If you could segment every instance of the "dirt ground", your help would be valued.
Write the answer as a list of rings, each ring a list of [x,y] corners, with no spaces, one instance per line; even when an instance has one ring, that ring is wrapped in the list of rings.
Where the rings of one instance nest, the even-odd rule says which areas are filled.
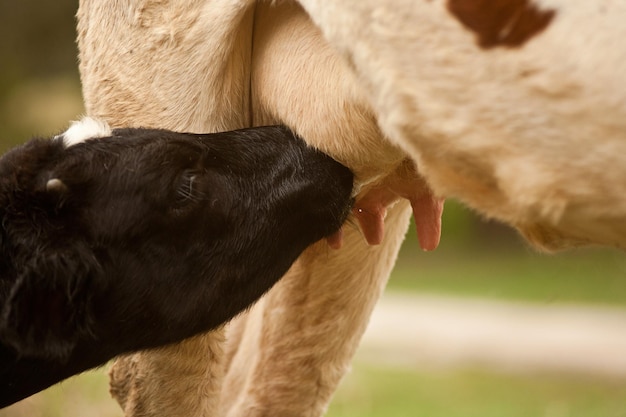
[[[554,305],[528,304],[430,296],[422,296],[387,293],[376,308],[359,350],[358,358],[402,366],[442,366],[475,365],[511,371],[548,371],[581,373],[626,378],[626,309],[572,305]]]

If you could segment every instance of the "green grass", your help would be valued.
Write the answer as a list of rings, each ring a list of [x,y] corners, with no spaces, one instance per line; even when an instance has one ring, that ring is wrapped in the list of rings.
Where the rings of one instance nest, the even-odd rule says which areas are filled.
[[[488,417],[626,417],[626,381],[595,380],[554,375],[536,375],[518,376],[502,375],[475,370],[419,371],[378,368],[357,363],[354,371],[343,382],[329,410],[327,417]]]
[[[357,362],[352,372],[344,379],[327,413],[327,417],[566,417],[626,417],[626,380],[596,379],[588,377],[549,374],[507,375],[478,370],[457,369],[437,370],[383,368]],[[121,417],[122,413],[113,400],[109,399],[106,372],[101,371],[88,373],[71,379],[21,403],[0,411],[0,417]]]
[[[605,250],[601,251],[578,251],[557,255],[544,255],[527,251],[499,251],[447,250],[443,247],[441,252],[427,253],[404,254],[394,271],[388,286],[390,290],[399,290],[459,296],[470,296],[546,303],[565,302],[626,305],[626,255],[622,252]]]
[[[402,290],[458,296],[469,296],[544,303],[567,302],[621,305],[626,305],[626,252],[609,249],[577,249],[549,255],[540,253],[528,246],[512,229],[492,223],[484,223],[457,203],[447,202],[444,214],[441,246],[435,252],[425,253],[420,250],[413,229],[409,232],[388,286],[390,290]]]
[[[114,400],[110,398],[108,391],[108,378],[105,370],[100,369],[88,372],[71,378],[31,397],[0,411],[0,417],[122,417],[122,411]]]

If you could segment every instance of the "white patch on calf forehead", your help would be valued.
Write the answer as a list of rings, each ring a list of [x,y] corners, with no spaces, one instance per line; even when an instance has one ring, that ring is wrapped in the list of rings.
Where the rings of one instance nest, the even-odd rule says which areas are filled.
[[[54,138],[62,140],[66,147],[69,147],[87,140],[97,138],[111,136],[112,132],[111,129],[107,123],[101,120],[89,117],[85,117],[79,121],[74,121],[67,131]]]

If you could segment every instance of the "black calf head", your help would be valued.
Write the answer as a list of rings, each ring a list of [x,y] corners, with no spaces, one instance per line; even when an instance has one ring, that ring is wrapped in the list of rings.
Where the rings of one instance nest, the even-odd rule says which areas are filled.
[[[56,358],[70,362],[80,354],[83,368],[99,364],[120,353],[170,343],[217,326],[245,308],[274,284],[308,245],[337,231],[346,217],[351,204],[352,174],[344,167],[306,145],[283,127],[265,127],[207,135],[184,134],[161,130],[127,129],[100,132],[99,137],[81,141],[69,133],[50,140],[36,139],[6,154],[0,161],[0,251],[0,343],[25,356]]]

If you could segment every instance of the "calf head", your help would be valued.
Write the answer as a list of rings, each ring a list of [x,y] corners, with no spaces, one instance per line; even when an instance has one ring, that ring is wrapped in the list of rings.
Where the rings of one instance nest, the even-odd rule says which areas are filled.
[[[25,357],[54,358],[71,362],[77,354],[85,367],[95,366],[120,353],[170,343],[217,326],[241,311],[268,290],[286,271],[301,252],[312,243],[337,232],[351,207],[352,175],[348,169],[305,144],[284,127],[263,127],[215,134],[199,135],[147,129],[111,129],[88,118],[51,140],[35,139],[0,158],[0,251],[0,342]]]

